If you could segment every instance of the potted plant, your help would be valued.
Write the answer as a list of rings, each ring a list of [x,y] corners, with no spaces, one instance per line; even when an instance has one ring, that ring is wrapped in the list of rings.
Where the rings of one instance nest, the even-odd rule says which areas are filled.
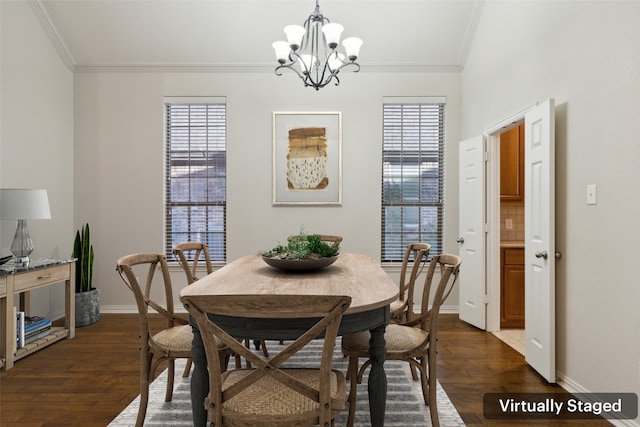
[[[99,290],[92,287],[94,252],[93,246],[90,239],[90,228],[88,223],[76,232],[72,257],[76,259],[76,268],[75,283],[76,287],[75,302],[75,323],[77,327],[87,326],[98,321],[100,317],[99,296]]]

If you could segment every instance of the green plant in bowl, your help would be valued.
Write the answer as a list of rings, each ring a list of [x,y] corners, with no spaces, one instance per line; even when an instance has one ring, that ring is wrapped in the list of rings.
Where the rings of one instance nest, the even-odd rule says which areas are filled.
[[[262,257],[292,260],[300,260],[317,259],[331,257],[338,255],[342,238],[339,236],[325,236],[317,234],[309,234],[299,233],[301,234],[290,236],[287,240],[287,245],[278,244],[273,248],[262,253]]]

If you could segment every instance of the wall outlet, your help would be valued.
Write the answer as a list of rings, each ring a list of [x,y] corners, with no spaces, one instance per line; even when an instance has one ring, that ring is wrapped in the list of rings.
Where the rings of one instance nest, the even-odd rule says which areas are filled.
[[[508,231],[509,230],[513,229],[513,222],[511,218],[507,218],[505,222],[505,227]]]

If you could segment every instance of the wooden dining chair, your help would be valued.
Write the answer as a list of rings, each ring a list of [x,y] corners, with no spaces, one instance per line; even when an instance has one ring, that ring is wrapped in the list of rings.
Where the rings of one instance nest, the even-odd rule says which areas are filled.
[[[342,316],[352,302],[350,296],[282,295],[193,295],[180,298],[197,322],[203,338],[209,370],[209,393],[203,403],[209,414],[211,425],[274,426],[289,426],[332,425],[335,417],[346,405],[346,380],[342,373],[332,368],[333,353]],[[224,322],[226,316],[265,319],[299,319],[303,333],[279,352],[271,357],[264,359],[245,347],[226,331],[230,324]],[[310,368],[288,368],[282,365],[310,342],[324,334],[324,340],[321,359],[310,362]],[[252,363],[256,368],[221,371],[219,356],[215,346],[214,337],[219,339]]]
[[[399,296],[397,300],[391,303],[390,310],[391,321],[394,323],[401,323],[405,321],[414,314],[413,308],[415,283],[427,262],[430,246],[428,243],[410,243],[406,247],[401,267],[399,282]],[[407,279],[407,272],[411,263],[410,274]]]
[[[461,262],[460,256],[446,254],[432,256],[425,281],[420,313],[416,313],[413,318],[402,324],[388,324],[384,335],[386,342],[386,353],[385,360],[398,360],[407,362],[419,371],[424,401],[430,408],[431,421],[433,426],[439,426],[437,407],[436,380],[436,369],[438,318],[441,306],[450,293],[457,279]],[[371,364],[369,357],[369,347],[370,333],[366,331],[342,337],[342,353],[349,358],[348,373],[351,386],[349,397],[349,411],[347,426],[353,426],[355,411],[357,384],[362,382],[363,374]],[[432,284],[437,271],[440,277],[431,304],[430,299]],[[359,358],[367,358],[366,362],[358,369]]]
[[[207,245],[202,242],[182,242],[173,246],[172,251],[176,259],[186,274],[188,286],[198,280],[198,268],[204,260],[204,266],[207,275],[213,273],[213,265],[211,261],[210,252]],[[269,356],[266,344],[263,339],[255,343],[256,347],[261,347],[265,357]],[[240,356],[234,354],[236,368],[239,368],[241,363]],[[183,377],[187,376],[191,365],[188,361]],[[246,348],[250,346],[250,340],[244,340]]]
[[[135,427],[143,426],[149,397],[149,384],[153,381],[156,370],[161,363],[168,361],[168,374],[165,401],[169,402],[172,398],[175,367],[175,359],[182,358],[190,360],[193,336],[192,329],[187,320],[175,315],[173,305],[173,294],[168,267],[164,256],[157,254],[142,253],[124,256],[118,260],[116,268],[125,284],[134,293],[139,315],[140,362],[140,403]],[[231,352],[225,345],[216,346],[220,352],[221,369],[225,369]],[[156,331],[151,325],[157,324],[151,319],[159,313],[166,321],[165,327]],[[154,274],[159,269],[163,280],[154,280]],[[162,281],[163,292],[155,292],[152,290],[159,286]],[[145,277],[144,282],[139,282],[138,276]]]

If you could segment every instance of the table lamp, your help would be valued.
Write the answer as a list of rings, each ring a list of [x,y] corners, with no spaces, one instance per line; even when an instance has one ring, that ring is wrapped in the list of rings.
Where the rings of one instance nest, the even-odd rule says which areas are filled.
[[[26,219],[51,219],[47,190],[43,189],[10,189],[0,188],[0,219],[5,220],[18,220],[18,224],[14,238],[12,243],[10,249],[16,258],[16,264],[24,265],[29,263],[29,256],[34,248],[33,243],[28,231]]]

